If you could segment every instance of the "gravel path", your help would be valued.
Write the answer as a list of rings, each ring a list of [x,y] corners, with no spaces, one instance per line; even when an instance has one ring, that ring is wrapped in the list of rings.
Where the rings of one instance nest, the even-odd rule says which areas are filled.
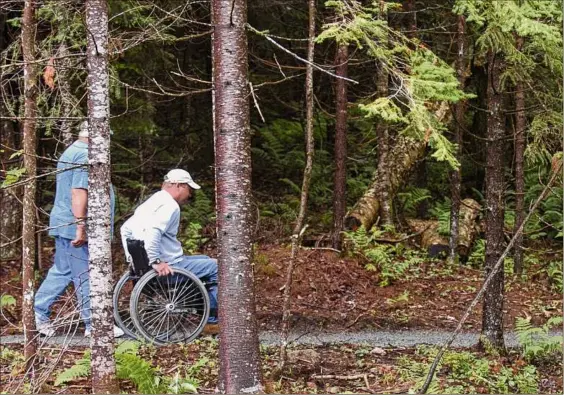
[[[442,345],[451,336],[451,332],[423,330],[413,330],[409,331],[370,331],[329,333],[325,332],[313,333],[293,333],[290,337],[290,341],[294,344],[308,345],[345,344],[366,344],[371,346],[388,347],[412,347],[419,344]],[[452,347],[470,347],[478,343],[479,333],[460,333],[455,340]],[[268,331],[260,333],[260,342],[265,345],[280,345],[282,336],[276,332]],[[0,344],[23,344],[23,335],[0,336]],[[89,339],[76,335],[70,339],[70,345],[90,346]],[[514,333],[505,333],[506,347],[516,347],[518,343]],[[64,344],[66,338],[62,336],[56,336],[47,340],[41,339],[47,344]],[[554,335],[563,333],[555,331]]]

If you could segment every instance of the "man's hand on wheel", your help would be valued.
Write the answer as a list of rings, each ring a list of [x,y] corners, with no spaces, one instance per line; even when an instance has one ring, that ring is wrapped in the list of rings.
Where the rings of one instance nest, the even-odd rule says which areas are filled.
[[[167,262],[160,262],[162,263],[154,264],[152,265],[153,269],[157,272],[159,276],[166,276],[172,274],[173,272],[170,266]]]

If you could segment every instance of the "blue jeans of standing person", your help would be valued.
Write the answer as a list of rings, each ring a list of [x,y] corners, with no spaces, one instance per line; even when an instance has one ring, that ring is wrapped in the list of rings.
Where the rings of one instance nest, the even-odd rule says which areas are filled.
[[[205,255],[194,255],[192,256],[183,256],[182,260],[173,264],[172,267],[180,267],[189,271],[205,282],[214,284],[209,287],[207,286],[210,299],[210,316],[207,323],[217,323],[217,307],[218,309],[217,296],[218,266],[216,260]]]
[[[89,290],[89,267],[88,262],[89,256],[87,243],[79,247],[75,247],[71,244],[71,240],[66,238],[57,236],[55,239],[55,256],[54,263],[48,272],[47,276],[41,285],[35,296],[35,309],[36,319],[40,322],[49,322],[52,306],[64,292],[71,282],[73,281],[82,319],[85,323],[86,328],[89,329],[91,324],[91,318]]]

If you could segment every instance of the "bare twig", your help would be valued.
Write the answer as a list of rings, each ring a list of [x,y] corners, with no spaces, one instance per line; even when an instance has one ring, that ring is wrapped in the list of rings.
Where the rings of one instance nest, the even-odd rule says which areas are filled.
[[[254,28],[249,24],[247,24],[247,28],[252,32],[258,35],[265,37],[269,41],[279,48],[293,57],[305,63],[310,65],[318,70],[323,72],[335,78],[343,79],[347,81],[351,82],[358,85],[358,81],[345,77],[339,76],[325,69],[310,61],[303,58],[287,49],[283,46],[275,41],[271,36]]]
[[[253,98],[254,104],[258,112],[263,123],[265,123],[265,120],[263,115],[258,104],[258,102],[255,95],[252,83],[249,80],[248,84],[249,84],[251,94]]]

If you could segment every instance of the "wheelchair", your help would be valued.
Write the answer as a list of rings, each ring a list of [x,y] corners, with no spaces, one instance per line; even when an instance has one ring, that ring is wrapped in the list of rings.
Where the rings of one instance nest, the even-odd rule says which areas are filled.
[[[114,317],[117,325],[130,337],[135,339],[144,340],[156,345],[165,345],[171,343],[187,343],[198,337],[203,330],[208,320],[210,313],[210,301],[207,288],[212,283],[204,283],[192,273],[184,269],[172,267],[173,274],[166,276],[158,276],[157,272],[151,268],[144,246],[143,241],[127,239],[127,247],[132,259],[129,269],[119,280],[114,288],[113,299]]]

